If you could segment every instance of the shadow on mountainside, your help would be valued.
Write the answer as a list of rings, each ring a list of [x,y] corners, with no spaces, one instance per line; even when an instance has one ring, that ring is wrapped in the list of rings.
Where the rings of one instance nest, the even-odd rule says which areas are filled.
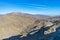
[[[46,35],[48,39],[49,40],[60,40],[60,25],[56,30],[56,31],[47,35]]]
[[[28,33],[26,37],[21,37],[22,35],[13,36],[9,38],[3,39],[4,40],[60,40],[60,25],[56,30],[56,32],[51,33],[47,35],[44,34],[44,32],[51,28],[53,25],[49,27],[43,27],[45,26],[41,27],[41,29],[39,31],[34,34],[32,34]]]
[[[25,37],[21,38],[21,35],[13,36],[9,38],[5,39],[2,40],[43,40],[43,37],[45,37],[44,32],[45,31],[49,29],[50,28],[46,28],[42,27],[39,31],[34,34],[31,35],[29,32],[27,35],[27,37]]]

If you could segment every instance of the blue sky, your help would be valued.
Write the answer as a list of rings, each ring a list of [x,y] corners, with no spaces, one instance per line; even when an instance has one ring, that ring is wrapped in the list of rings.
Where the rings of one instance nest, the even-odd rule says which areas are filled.
[[[4,14],[12,12],[20,12],[33,14],[40,14],[53,16],[60,15],[60,0],[0,0],[0,14]]]

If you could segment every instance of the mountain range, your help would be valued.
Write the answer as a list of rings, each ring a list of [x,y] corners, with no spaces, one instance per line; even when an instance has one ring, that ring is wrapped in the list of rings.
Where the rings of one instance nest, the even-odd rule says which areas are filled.
[[[17,12],[11,12],[13,13],[9,13],[0,17],[0,40],[60,40],[60,33],[59,35],[60,31],[60,16],[55,16],[53,17],[45,15],[39,15],[41,14],[34,15],[25,13]]]

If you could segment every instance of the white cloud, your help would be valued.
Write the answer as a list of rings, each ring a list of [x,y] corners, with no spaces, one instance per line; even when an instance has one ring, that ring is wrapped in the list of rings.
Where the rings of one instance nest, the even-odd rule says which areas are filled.
[[[28,7],[40,9],[46,9],[46,5],[38,4],[34,4],[26,3],[22,3],[19,5],[24,5]]]

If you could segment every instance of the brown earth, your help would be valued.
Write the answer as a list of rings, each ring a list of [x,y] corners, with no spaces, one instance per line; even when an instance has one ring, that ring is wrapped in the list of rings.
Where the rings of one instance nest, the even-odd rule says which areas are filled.
[[[57,27],[58,28],[60,26],[60,22],[59,22],[55,24],[55,23],[52,23],[55,22],[56,19],[59,21],[60,20],[60,18],[41,18],[42,17],[38,18],[30,14],[18,13],[18,12],[13,12],[14,13],[7,14],[3,16],[0,19],[0,40],[5,39],[5,38],[8,38],[12,36],[15,36],[15,35],[22,35],[22,37],[27,36],[28,33],[30,33],[31,35],[34,34],[37,32],[41,29],[41,27],[45,26],[44,27],[49,27],[52,26],[50,29],[48,29],[47,31],[44,31],[44,34],[48,35],[47,34],[50,34],[50,33],[55,32]],[[36,30],[35,32],[34,30]],[[31,31],[33,31],[31,32]],[[53,26],[52,25],[53,25]],[[34,32],[33,32],[34,31]]]

